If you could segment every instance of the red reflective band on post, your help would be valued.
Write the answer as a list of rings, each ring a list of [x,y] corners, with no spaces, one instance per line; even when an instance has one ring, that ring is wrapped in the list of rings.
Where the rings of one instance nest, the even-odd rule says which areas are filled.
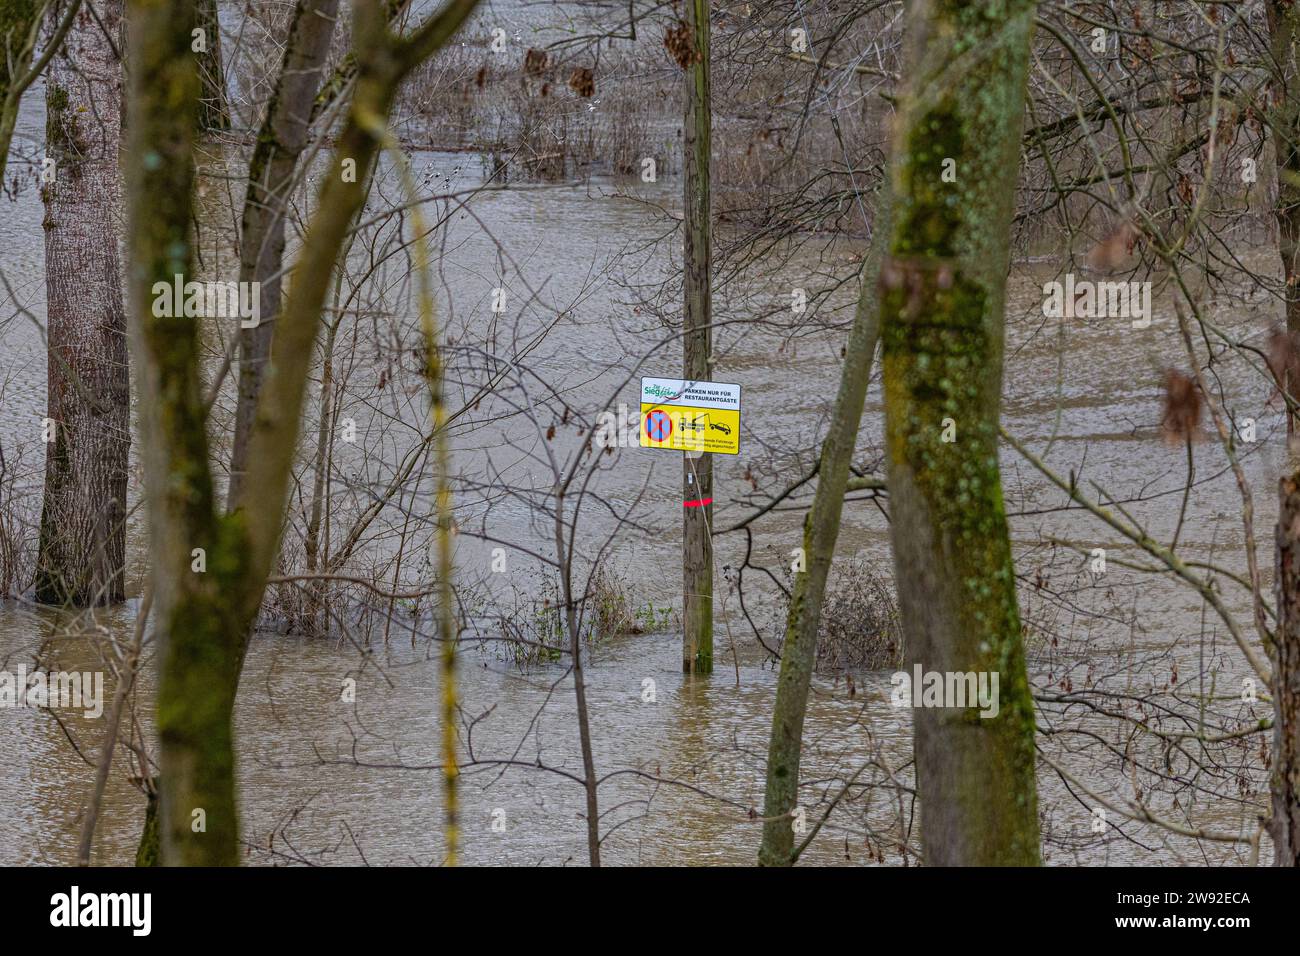
[[[683,507],[702,507],[712,503],[714,498],[709,498],[692,500],[683,502]]]

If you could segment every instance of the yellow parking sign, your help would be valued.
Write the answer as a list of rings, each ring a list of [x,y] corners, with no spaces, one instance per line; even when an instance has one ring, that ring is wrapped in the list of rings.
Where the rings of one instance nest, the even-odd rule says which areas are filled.
[[[734,455],[739,453],[741,386],[732,384],[652,377],[641,378],[641,404],[640,447]]]

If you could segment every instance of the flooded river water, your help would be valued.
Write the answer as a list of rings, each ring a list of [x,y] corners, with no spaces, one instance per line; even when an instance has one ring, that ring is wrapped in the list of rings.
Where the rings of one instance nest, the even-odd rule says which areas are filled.
[[[441,784],[436,771],[438,683],[436,649],[424,640],[373,641],[364,655],[349,641],[268,633],[253,641],[236,711],[241,806],[249,863],[438,863],[441,858]],[[717,671],[709,680],[683,677],[674,615],[665,630],[620,636],[594,647],[587,675],[608,862],[630,864],[753,863],[760,830],[747,811],[759,808],[776,673],[731,596],[718,615]],[[636,312],[624,289],[600,271],[614,252],[659,234],[664,226],[618,182],[494,192],[472,200],[475,218],[453,218],[441,255],[453,337],[482,321],[506,251],[528,281],[508,279],[509,296],[523,300],[528,284],[569,309],[527,362],[587,414],[636,400],[631,374],[672,374],[681,366],[678,346]],[[1004,423],[1053,467],[1101,482],[1165,542],[1177,523],[1187,453],[1160,438],[1159,380],[1166,364],[1184,365],[1169,304],[1158,299],[1152,327],[1137,331],[1121,320],[1044,320],[1041,287],[1056,267],[1021,262],[1011,274]],[[1029,670],[1037,688],[1050,688],[1082,667],[1162,686],[1170,666],[1236,687],[1247,670],[1194,594],[1159,577],[1112,566],[1104,580],[1088,581],[1083,557],[1043,544],[1052,535],[1125,553],[1116,536],[1076,510],[1052,514],[1062,497],[1005,447],[1002,467],[1032,639]],[[463,861],[477,864],[586,862],[571,681],[561,663],[518,667],[492,647],[465,643],[459,661],[469,763],[463,782]],[[842,330],[787,336],[750,327],[720,334],[717,378],[744,387],[742,455],[718,462],[716,522],[723,527],[747,515],[751,468],[769,494],[800,475],[836,390]],[[27,709],[0,711],[0,863],[71,863],[101,726],[80,716]],[[640,526],[619,530],[604,561],[635,588],[637,600],[669,608],[679,592],[680,465],[675,455],[621,448],[600,477],[599,491],[614,507],[634,510]],[[889,672],[870,672],[848,683],[829,673],[814,681],[803,777],[827,782],[811,799],[828,799],[873,750],[901,767],[911,749],[908,713],[889,706]],[[494,468],[504,479],[544,489],[551,479],[538,468],[546,438],[519,417],[456,434],[460,524],[544,553],[553,543],[524,500],[489,502],[481,480]],[[1039,770],[1044,823],[1061,839],[1049,862],[1163,863],[1244,858],[1243,846],[1194,844],[1133,825],[1124,835],[1091,840],[1089,809],[1052,772]],[[1183,554],[1244,572],[1240,498],[1215,442],[1195,447],[1196,480],[1181,533]],[[1266,567],[1284,444],[1266,383],[1228,364],[1223,385],[1238,414],[1256,418],[1258,439],[1245,453]],[[64,638],[61,615],[12,600],[0,604],[0,668],[25,664],[100,671],[100,642]],[[20,318],[2,329],[6,451],[44,415],[45,363],[39,332]],[[30,189],[0,217],[3,268],[39,319],[44,305],[40,201]],[[120,753],[100,821],[95,863],[131,862],[144,809]],[[870,863],[862,821],[888,821],[893,794],[837,810],[807,851],[810,862]],[[847,506],[839,551],[889,569],[888,526],[873,503]],[[754,524],[754,564],[778,569],[798,542],[802,509],[777,510]],[[95,615],[96,626],[125,638],[132,627],[143,575],[143,527],[131,525],[130,603]],[[1216,321],[1261,342],[1277,311],[1264,297],[1219,303]],[[1248,800],[1226,798],[1191,808],[1198,823],[1250,836],[1255,813]],[[415,156],[417,171],[463,189],[481,174],[476,157],[433,153]],[[492,546],[462,533],[456,559],[465,581],[487,582]],[[869,394],[859,461],[871,465],[882,422],[878,382]],[[1101,793],[1123,793],[1123,773],[1089,761],[1078,770]],[[718,539],[719,592],[744,551],[741,535]],[[591,556],[611,529],[594,510],[579,527],[583,552]],[[770,278],[777,291],[802,284],[798,259]],[[153,676],[145,667],[138,717],[147,727]],[[665,246],[643,261],[644,277],[669,268]],[[1224,586],[1227,603],[1248,623],[1246,593]],[[512,557],[511,572],[525,588],[536,563]],[[775,642],[770,608],[756,597],[764,640]],[[356,705],[340,701],[340,685],[356,678]],[[654,198],[675,202],[676,181],[661,183]],[[1263,243],[1255,255],[1265,271],[1275,253]],[[861,250],[844,245],[840,269]]]

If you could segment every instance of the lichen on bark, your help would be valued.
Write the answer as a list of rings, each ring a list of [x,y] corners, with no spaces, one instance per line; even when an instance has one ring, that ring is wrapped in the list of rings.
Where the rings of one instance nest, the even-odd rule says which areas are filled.
[[[909,665],[940,672],[997,672],[1001,705],[996,717],[981,717],[977,708],[919,708],[913,716],[923,851],[927,865],[1039,863],[1033,704],[1028,686],[998,458],[1005,282],[1015,182],[1007,173],[1017,167],[1034,4],[944,0],[914,7],[914,67],[901,114],[893,171],[896,218],[880,279],[882,364],[892,536]]]

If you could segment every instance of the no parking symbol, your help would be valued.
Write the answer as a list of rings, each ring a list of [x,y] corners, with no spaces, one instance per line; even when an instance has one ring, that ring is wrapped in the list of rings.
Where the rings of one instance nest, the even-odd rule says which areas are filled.
[[[648,412],[645,417],[644,424],[645,433],[651,441],[661,443],[665,441],[671,436],[673,428],[671,417],[664,411],[656,409]]]

